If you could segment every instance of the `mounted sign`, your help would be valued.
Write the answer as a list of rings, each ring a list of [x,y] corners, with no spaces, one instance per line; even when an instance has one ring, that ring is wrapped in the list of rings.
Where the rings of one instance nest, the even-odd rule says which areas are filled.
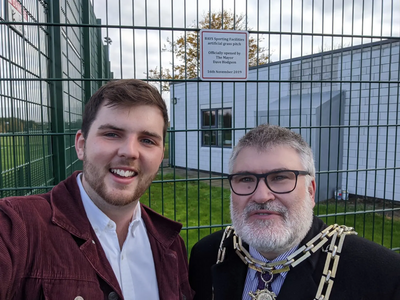
[[[249,33],[246,31],[224,30],[216,30],[202,29],[200,32],[200,38],[201,42],[200,49],[200,78],[203,80],[247,80],[248,72],[248,47]]]
[[[23,21],[23,17],[21,16],[24,16],[24,23],[28,21],[28,16],[27,12],[17,0],[8,0],[8,20],[12,22],[21,22]],[[22,34],[24,34],[23,30],[23,26],[20,24],[16,25],[12,25]]]

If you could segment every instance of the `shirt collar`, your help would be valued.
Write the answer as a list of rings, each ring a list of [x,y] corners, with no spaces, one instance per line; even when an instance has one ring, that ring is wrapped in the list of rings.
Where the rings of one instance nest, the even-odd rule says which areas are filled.
[[[249,251],[250,255],[256,259],[257,259],[266,263],[268,263],[280,261],[284,260],[293,253],[297,250],[298,246],[297,244],[296,246],[272,260],[267,259],[257,251],[254,247],[250,246],[249,247]],[[255,278],[257,272],[253,269],[250,269],[251,276]],[[284,278],[285,278],[287,274],[288,271],[284,272],[278,274]],[[275,268],[279,269],[283,268],[283,266],[281,265]]]
[[[79,173],[76,178],[77,182],[80,192],[82,200],[83,205],[87,216],[97,236],[99,236],[107,230],[116,230],[116,226],[115,222],[99,209],[90,198],[83,187],[81,179],[82,173]],[[141,215],[140,202],[137,203],[140,204],[136,206],[132,216],[132,220],[129,225],[128,234],[134,235],[135,230],[140,223],[144,224],[142,221]]]

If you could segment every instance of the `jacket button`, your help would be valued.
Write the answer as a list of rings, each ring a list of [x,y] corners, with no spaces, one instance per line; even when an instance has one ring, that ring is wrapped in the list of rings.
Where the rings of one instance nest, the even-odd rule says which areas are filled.
[[[84,298],[80,296],[78,296],[73,299],[75,300],[84,300]]]
[[[112,291],[114,292],[110,292],[108,296],[108,300],[118,300],[119,298],[116,292]]]

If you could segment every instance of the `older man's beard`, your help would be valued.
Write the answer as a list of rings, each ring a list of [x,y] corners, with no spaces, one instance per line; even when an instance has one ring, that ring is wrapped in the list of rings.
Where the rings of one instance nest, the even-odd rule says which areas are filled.
[[[284,253],[300,243],[307,233],[311,226],[313,217],[313,202],[308,192],[305,199],[292,199],[299,204],[292,207],[290,211],[284,206],[275,201],[269,201],[263,204],[252,202],[248,204],[243,212],[239,212],[236,207],[232,204],[232,196],[230,207],[232,223],[236,232],[245,242],[253,247],[261,253],[267,253],[271,252],[278,253]],[[255,210],[265,210],[277,212],[281,215],[282,220],[256,220],[249,222],[248,217],[250,213]]]

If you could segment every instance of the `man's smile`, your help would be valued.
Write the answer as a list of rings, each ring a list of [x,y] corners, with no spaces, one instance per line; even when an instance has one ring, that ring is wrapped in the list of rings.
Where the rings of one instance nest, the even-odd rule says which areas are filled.
[[[109,170],[111,171],[110,172],[117,175],[121,177],[127,178],[136,176],[137,174],[138,173],[130,170],[115,169],[113,168]]]

